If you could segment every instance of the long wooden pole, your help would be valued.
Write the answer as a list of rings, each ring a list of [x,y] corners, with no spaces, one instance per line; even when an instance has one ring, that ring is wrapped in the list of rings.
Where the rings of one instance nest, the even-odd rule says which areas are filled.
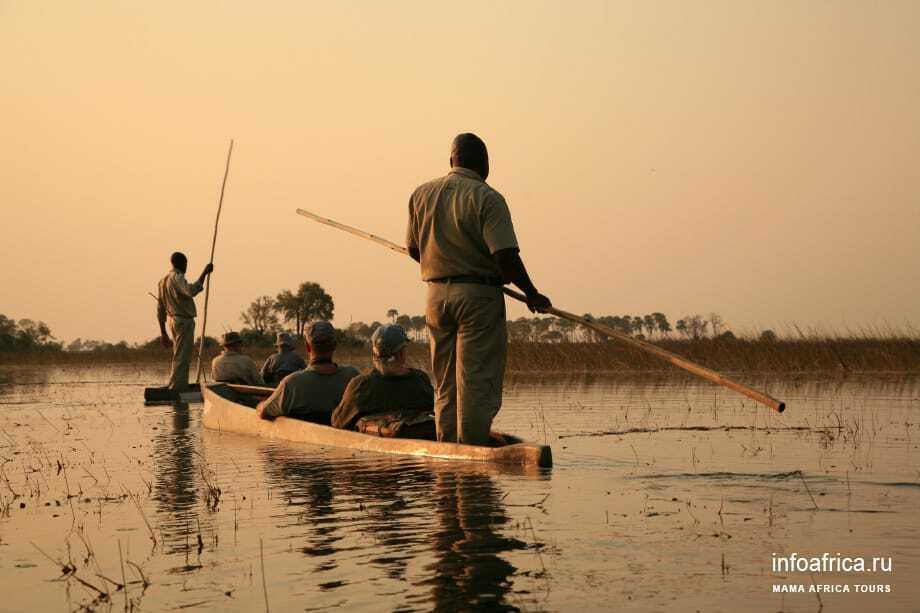
[[[211,250],[210,254],[209,263],[213,265],[220,216],[229,170],[234,141],[231,139],[226,160],[225,169],[220,192],[217,212],[214,225]],[[202,321],[202,329],[198,357],[196,382],[200,383],[202,376],[202,365],[203,349],[205,340],[206,332],[210,284],[211,275],[208,275],[205,284],[205,297]]]
[[[761,392],[744,385],[701,365],[697,364],[678,355],[655,345],[628,335],[608,326],[587,319],[551,306],[546,312],[560,318],[574,322],[621,341],[664,360],[711,382],[726,387],[761,403],[780,413],[785,410],[785,403]],[[320,216],[302,209],[297,209],[297,213],[318,222],[375,242],[398,253],[408,255],[408,249],[383,238]],[[519,301],[526,303],[526,296],[507,287],[502,289],[506,295]]]

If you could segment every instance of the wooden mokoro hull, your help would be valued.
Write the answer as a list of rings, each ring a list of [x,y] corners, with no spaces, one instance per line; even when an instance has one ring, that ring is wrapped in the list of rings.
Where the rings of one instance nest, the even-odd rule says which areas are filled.
[[[326,446],[390,454],[417,456],[454,460],[543,467],[552,467],[552,455],[550,446],[528,443],[507,434],[500,435],[510,444],[499,447],[488,447],[414,439],[384,438],[290,418],[280,417],[272,421],[260,419],[253,409],[233,401],[220,394],[234,393],[234,388],[242,388],[244,393],[254,391],[251,387],[218,384],[203,387],[204,407],[201,424],[206,428],[221,431]]]
[[[148,387],[144,389],[144,396],[145,404],[166,404],[178,402],[189,403],[201,403],[203,399],[202,393],[198,384],[190,384],[188,390],[178,394],[172,390],[166,387]]]

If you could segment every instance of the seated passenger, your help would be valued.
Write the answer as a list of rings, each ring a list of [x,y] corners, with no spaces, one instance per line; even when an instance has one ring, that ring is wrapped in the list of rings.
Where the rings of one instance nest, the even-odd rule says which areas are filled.
[[[372,336],[374,370],[356,377],[349,383],[341,402],[332,414],[332,425],[337,428],[353,429],[382,436],[397,436],[417,438],[434,438],[434,422],[431,413],[434,406],[434,392],[428,376],[422,371],[406,366],[406,348],[409,342],[403,327],[393,324],[386,324],[377,329]]]
[[[262,419],[273,419],[280,416],[291,417],[328,425],[333,409],[338,405],[349,382],[360,373],[352,366],[338,366],[332,359],[336,347],[335,330],[329,322],[318,321],[309,325],[305,332],[305,345],[310,364],[306,369],[294,373],[283,379],[271,396],[259,403],[257,413]]]
[[[216,382],[249,385],[264,385],[264,382],[253,360],[248,356],[242,353],[243,343],[242,339],[237,332],[227,332],[223,337],[223,343],[224,351],[213,359],[211,367],[212,376]]]
[[[285,332],[278,332],[275,344],[278,348],[278,352],[268,357],[261,368],[261,375],[267,386],[276,386],[287,376],[306,367],[306,363],[295,351],[295,343],[291,335]]]

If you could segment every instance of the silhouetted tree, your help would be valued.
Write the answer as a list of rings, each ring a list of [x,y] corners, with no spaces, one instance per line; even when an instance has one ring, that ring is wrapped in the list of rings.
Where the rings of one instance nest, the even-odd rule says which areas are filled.
[[[664,314],[659,312],[654,312],[656,313],[652,313],[659,334],[666,336],[671,332],[671,326]]]
[[[426,318],[424,315],[418,315],[416,316],[412,316],[411,320],[413,329],[416,331],[418,341],[422,339],[423,334],[426,341],[428,338],[428,332]]]
[[[719,337],[725,329],[725,323],[723,318],[719,314],[712,312],[709,316],[709,321],[711,332],[713,337]]]
[[[281,315],[285,322],[293,322],[297,336],[302,336],[307,323],[316,320],[332,320],[334,311],[334,304],[332,299],[319,284],[311,282],[304,282],[299,287],[296,293],[286,290],[278,294],[275,300],[274,309]]]
[[[278,318],[275,307],[276,301],[269,296],[265,295],[257,298],[252,302],[245,312],[241,312],[241,318],[244,324],[261,335],[276,332],[278,328]]]
[[[689,333],[685,319],[679,319],[676,323],[676,331],[683,336],[688,337]]]
[[[686,333],[691,339],[696,340],[703,338],[707,335],[707,331],[710,322],[702,317],[701,315],[693,315],[691,316],[686,316],[683,320],[685,323]]]

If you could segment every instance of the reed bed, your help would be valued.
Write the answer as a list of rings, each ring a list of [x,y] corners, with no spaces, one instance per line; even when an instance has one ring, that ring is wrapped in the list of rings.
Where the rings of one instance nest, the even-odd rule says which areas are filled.
[[[728,372],[804,373],[820,372],[841,374],[874,372],[920,373],[920,338],[844,338],[814,337],[768,341],[744,339],[656,340],[655,344],[714,370]],[[512,373],[589,372],[665,372],[678,370],[653,356],[616,342],[581,342],[565,343],[513,342],[509,344],[507,371]],[[169,362],[170,352],[164,349],[125,349],[105,352],[70,352],[0,353],[0,364],[98,365],[103,364]],[[336,354],[337,361],[363,367],[371,366],[369,347],[342,347]],[[428,344],[415,342],[409,346],[409,360],[415,367],[428,368]],[[272,349],[256,347],[245,350],[258,364],[272,353]],[[219,353],[219,349],[205,350],[206,364]]]

